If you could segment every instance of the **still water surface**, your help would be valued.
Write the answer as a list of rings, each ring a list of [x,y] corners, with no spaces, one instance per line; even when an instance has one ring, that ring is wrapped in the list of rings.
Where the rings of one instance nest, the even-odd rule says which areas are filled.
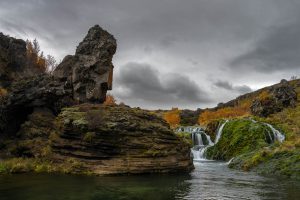
[[[248,199],[265,199],[274,200],[278,199],[291,200],[300,200],[300,182],[282,179],[268,178],[249,173],[232,170],[227,168],[226,164],[218,162],[195,162],[195,170],[189,174],[173,175],[150,175],[128,176],[102,177],[61,175],[35,174],[21,174],[0,176],[0,200],[128,200],[154,200],[189,199],[235,199],[239,200]]]

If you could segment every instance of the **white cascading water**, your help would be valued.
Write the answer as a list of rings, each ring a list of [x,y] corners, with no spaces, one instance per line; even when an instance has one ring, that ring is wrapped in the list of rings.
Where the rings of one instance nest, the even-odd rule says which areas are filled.
[[[280,131],[276,129],[271,125],[267,123],[263,123],[266,125],[271,129],[275,139],[282,143],[285,139],[285,137]],[[273,144],[274,141],[271,136],[270,137]]]
[[[184,132],[191,133],[192,140],[194,145],[191,149],[191,154],[193,158],[194,161],[211,161],[207,159],[206,158],[205,153],[208,148],[213,146],[218,143],[222,135],[224,127],[230,121],[228,120],[227,120],[218,128],[215,140],[213,143],[210,137],[210,136],[205,133],[203,128],[199,127],[180,127],[175,131],[178,132]],[[274,143],[276,139],[279,143],[284,141],[285,137],[281,132],[276,129],[271,125],[267,123],[262,123],[269,127],[272,132],[268,132],[268,133],[271,143]],[[258,123],[258,122],[252,119],[250,120],[254,123]],[[232,157],[228,163],[226,164],[229,164],[233,159]]]
[[[224,127],[228,121],[228,120],[224,122],[218,129],[215,141],[213,143],[209,135],[207,135],[201,127],[192,128],[190,127],[181,127],[177,129],[177,132],[180,131],[191,133],[192,137],[193,145],[195,145],[191,149],[192,156],[194,161],[208,161],[205,156],[205,153],[207,149],[208,148],[215,145],[219,140],[221,138],[222,132]],[[203,137],[206,138],[206,143],[204,143],[203,138]]]
[[[268,133],[271,143],[274,143],[275,141],[276,140],[280,142],[281,143],[285,140],[285,136],[278,130],[274,128],[271,124],[266,123],[262,123],[267,126],[271,129],[273,136],[273,138],[270,132],[268,132]],[[254,123],[258,123],[258,122],[252,119],[250,120]]]
[[[209,143],[207,144],[209,145],[203,146],[195,150],[194,147],[192,148],[193,160],[198,161],[209,161],[206,158],[205,153],[208,148],[214,146],[216,144],[217,144],[221,137],[223,130],[225,126],[228,121],[227,119],[218,129],[216,137],[214,142],[211,141],[210,136],[209,136],[205,133],[204,133],[208,139]]]
[[[215,144],[220,140],[222,133],[224,127],[228,121],[227,119],[219,128],[217,132],[216,138],[215,139],[215,143],[214,141]]]

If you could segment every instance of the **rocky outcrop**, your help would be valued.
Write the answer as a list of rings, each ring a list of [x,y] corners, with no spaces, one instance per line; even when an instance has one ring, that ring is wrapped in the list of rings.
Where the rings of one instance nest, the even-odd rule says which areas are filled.
[[[165,121],[150,112],[139,109],[133,109],[122,106],[104,106],[86,104],[65,109],[58,117],[57,122],[59,129],[56,135],[52,136],[51,146],[55,154],[56,160],[64,160],[67,158],[73,158],[84,164],[86,168],[90,170],[90,173],[101,174],[140,173],[186,171],[192,170],[192,163],[189,156],[190,152],[189,145],[185,143],[172,132]]]
[[[112,58],[116,50],[116,41],[113,36],[98,26],[94,26],[89,31],[87,35],[77,48],[75,55],[65,57],[61,64],[56,68],[52,75],[42,74],[35,77],[31,77],[24,74],[23,78],[9,83],[9,93],[0,99],[0,156],[1,172],[26,172],[30,171],[43,172],[58,172],[102,175],[107,174],[140,173],[187,171],[191,170],[193,166],[190,156],[189,144],[173,133],[169,126],[162,118],[141,109],[133,109],[127,106],[107,106],[101,105],[105,99],[107,90],[112,89],[112,75],[113,69]],[[26,66],[21,60],[19,66]]]
[[[274,113],[279,112],[285,108],[288,107],[293,107],[296,105],[297,97],[297,93],[296,93],[294,88],[290,85],[288,81],[284,80],[280,82],[281,83],[269,88],[268,89],[263,97],[259,97],[254,100],[251,106],[251,110],[252,114],[262,117],[266,117]]]
[[[16,39],[5,35],[0,32],[0,88],[9,88],[12,83],[21,79],[28,77],[35,76],[38,74],[42,73],[42,71],[30,65],[28,58],[27,60],[26,47],[26,42],[20,39]]]
[[[116,41],[114,37],[106,31],[97,25],[90,29],[87,35],[77,48],[74,56],[66,56],[60,65],[55,70],[53,74],[55,77],[70,82],[73,86],[73,96],[75,100],[81,103],[84,102],[93,102],[100,103],[105,100],[106,92],[107,90],[112,88],[112,77],[113,69],[112,58],[116,50]]]
[[[1,76],[6,76],[6,71],[16,71],[22,78],[21,80],[12,78],[7,75],[7,81],[3,81],[3,85],[10,85],[9,95],[3,99],[0,99],[0,132],[9,135],[14,135],[21,125],[26,119],[29,114],[37,107],[43,107],[53,111],[57,115],[62,107],[86,102],[101,103],[105,100],[107,90],[111,89],[112,85],[112,70],[113,72],[112,57],[116,50],[116,41],[113,36],[97,25],[90,29],[87,35],[79,45],[74,56],[67,56],[54,72],[54,76],[43,74],[32,77],[35,72],[30,66],[26,64],[26,45],[24,41],[10,38],[0,40],[1,46],[0,51],[0,56],[9,58],[12,60],[4,60],[6,64],[0,65]],[[13,84],[9,81],[15,80]],[[24,73],[28,71],[31,73]]]

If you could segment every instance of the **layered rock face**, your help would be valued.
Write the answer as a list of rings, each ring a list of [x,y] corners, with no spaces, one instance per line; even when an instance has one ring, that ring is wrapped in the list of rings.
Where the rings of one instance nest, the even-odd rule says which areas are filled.
[[[141,109],[133,109],[122,106],[110,106],[112,107],[86,104],[68,108],[63,110],[57,119],[58,129],[57,134],[52,135],[51,147],[54,153],[55,160],[64,160],[68,158],[74,158],[79,162],[84,163],[82,167],[88,169],[89,173],[98,174],[140,173],[164,172],[189,171],[193,167],[190,157],[190,152],[189,145],[180,140],[170,129],[167,123],[159,117]]]
[[[66,56],[60,65],[56,69],[53,74],[57,78],[70,82],[73,86],[73,95],[74,99],[81,103],[84,102],[89,102],[102,103],[105,99],[107,89],[112,89],[112,77],[113,69],[112,58],[116,50],[116,41],[114,37],[106,31],[97,25],[90,29],[87,35],[77,48],[74,56]]]
[[[3,36],[1,41],[0,55],[6,59],[0,59],[5,62],[0,63],[0,76],[9,78],[4,78],[3,85],[10,85],[10,91],[8,96],[0,101],[0,133],[13,134],[19,129],[21,124],[32,111],[37,107],[45,107],[51,110],[57,115],[62,107],[87,102],[103,103],[105,99],[107,90],[111,89],[112,85],[112,73],[113,71],[112,58],[116,50],[116,41],[113,36],[97,25],[90,29],[87,35],[79,45],[74,56],[67,56],[54,72],[54,76],[44,74],[37,76],[35,70],[30,67],[26,62],[26,45],[24,41]],[[7,73],[7,69],[22,77],[22,79],[13,79],[11,73]],[[12,79],[15,83],[11,83]]]

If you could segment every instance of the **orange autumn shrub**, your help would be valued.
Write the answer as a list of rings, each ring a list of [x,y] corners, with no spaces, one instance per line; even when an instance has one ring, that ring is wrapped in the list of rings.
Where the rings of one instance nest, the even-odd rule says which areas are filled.
[[[177,108],[171,108],[173,109],[169,111],[165,113],[164,112],[163,118],[169,123],[171,127],[174,127],[180,124],[180,110]]]
[[[35,38],[33,41],[27,40],[26,43],[26,55],[28,64],[34,67],[40,71],[41,72],[47,72],[51,73],[55,69],[57,65],[56,61],[54,57],[50,55],[47,55],[45,58],[43,51],[41,51],[39,43]]]
[[[107,105],[116,105],[116,101],[114,97],[114,96],[108,94],[106,97],[106,99],[104,103],[102,104]]]
[[[260,101],[264,101],[271,98],[271,96],[269,92],[265,90],[263,91],[258,95],[258,98]]]
[[[211,122],[216,120],[233,118],[242,117],[244,117],[250,115],[250,109],[251,101],[250,99],[248,100],[244,100],[239,103],[240,104],[234,107],[229,107],[221,108],[215,111],[209,110],[208,109],[201,113],[198,120],[198,123],[202,125],[206,125]]]
[[[7,95],[8,93],[6,89],[2,88],[0,88],[0,97],[3,97]]]

